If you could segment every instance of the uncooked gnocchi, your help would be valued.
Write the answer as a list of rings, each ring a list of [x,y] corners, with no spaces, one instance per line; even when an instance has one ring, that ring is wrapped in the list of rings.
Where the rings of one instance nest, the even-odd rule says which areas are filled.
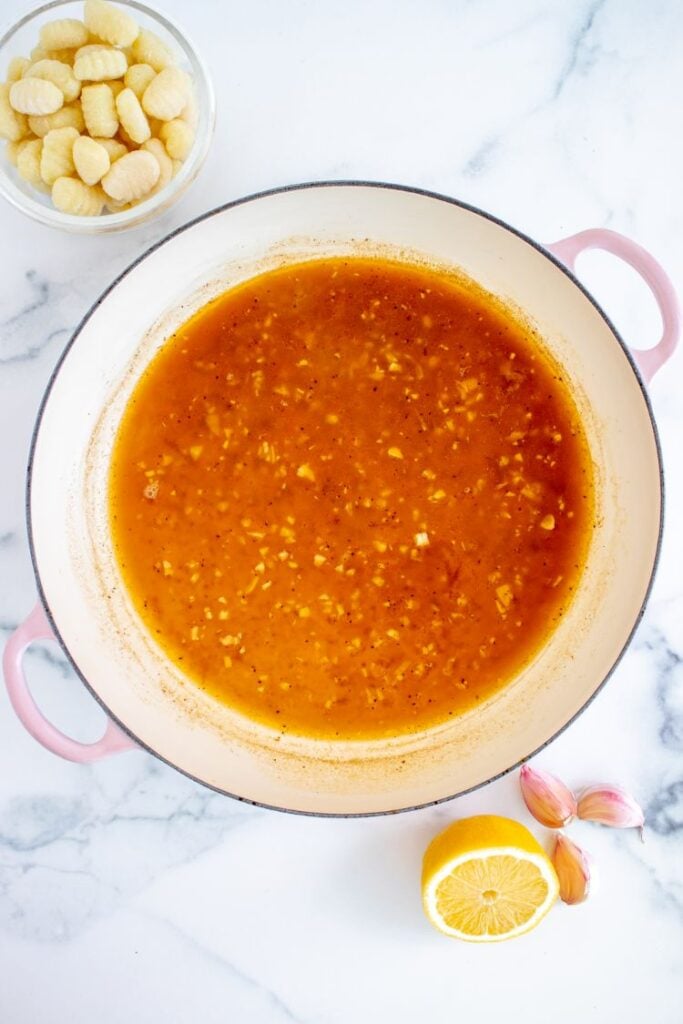
[[[89,186],[77,179],[66,176],[57,178],[53,185],[51,194],[54,205],[64,213],[80,216],[98,216],[102,211],[104,203],[104,197],[101,190]]]
[[[100,46],[76,57],[74,64],[73,71],[76,78],[82,81],[89,81],[98,82],[119,79],[125,74],[128,64],[125,54],[120,50],[110,47]]]
[[[87,43],[89,36],[88,28],[80,21],[76,19],[61,19],[44,24],[40,31],[40,46],[43,50],[48,51],[69,48],[77,48]]]
[[[93,140],[99,144],[105,149],[109,156],[111,164],[122,156],[129,152],[127,146],[121,141],[115,138],[99,137],[93,137]]]
[[[4,82],[0,87],[0,136],[11,142],[17,142],[28,134],[28,121],[25,115],[16,111],[11,105],[9,96],[10,92],[10,85]]]
[[[159,163],[151,153],[140,150],[131,152],[117,160],[102,180],[102,186],[107,195],[113,199],[122,202],[130,202],[141,198],[153,189],[161,174]]]
[[[40,168],[41,177],[45,184],[52,186],[57,178],[73,174],[75,168],[73,158],[73,148],[75,140],[79,137],[76,129],[69,127],[51,129],[42,141]]]
[[[132,45],[132,53],[135,61],[139,63],[145,63],[149,65],[157,72],[174,65],[174,58],[170,51],[158,36],[149,30],[141,29],[136,39]]]
[[[97,184],[105,174],[109,171],[111,164],[110,156],[106,148],[93,139],[86,136],[79,136],[73,143],[72,156],[76,172],[84,183],[90,186]]]
[[[24,78],[13,83],[10,88],[9,95],[10,104],[17,112],[29,115],[43,115],[53,113],[60,109],[64,103],[64,96],[61,90],[52,82],[37,78]]]
[[[194,132],[188,123],[178,118],[162,124],[159,133],[159,137],[164,144],[170,157],[182,161],[186,159],[191,149],[194,139]]]
[[[92,85],[84,86],[82,92],[82,110],[86,128],[88,133],[91,137],[96,136],[112,137],[116,135],[119,125],[114,96],[109,83],[98,83]]]
[[[86,128],[81,103],[72,103],[64,106],[54,113],[47,115],[36,115],[28,117],[28,126],[33,135],[42,138],[53,128],[66,127],[72,127],[77,129],[80,134]]]
[[[64,103],[69,103],[77,99],[81,91],[81,82],[77,80],[71,67],[63,62],[51,59],[43,59],[29,66],[23,73],[23,78],[36,78],[52,82],[62,93]]]
[[[39,191],[50,193],[54,207],[66,214],[89,217],[121,212],[165,189],[194,148],[195,98],[190,77],[177,64],[173,53],[158,35],[139,26],[129,12],[106,0],[85,0],[83,19],[65,18],[43,24],[38,43],[27,57],[14,57],[8,64],[5,83],[0,83],[0,139],[5,139],[7,159],[23,182]]]
[[[173,168],[173,162],[168,154],[162,141],[157,138],[152,138],[143,143],[141,149],[153,155],[159,165],[160,170],[160,174],[156,184],[153,189],[151,194],[155,194],[160,191],[167,185],[174,175]]]
[[[181,69],[169,66],[156,75],[145,91],[142,98],[142,106],[146,114],[164,121],[172,120],[180,114],[188,102],[190,91],[190,86],[188,77]]]
[[[131,89],[139,100],[156,74],[155,70],[148,64],[133,64],[128,69],[124,77],[124,83],[126,87]]]
[[[74,63],[81,58],[87,55],[107,47],[101,41],[94,43],[87,43],[76,50],[73,57],[73,63]]]
[[[14,57],[9,63],[7,71],[7,82],[10,84],[22,78],[25,71],[31,65],[31,61],[26,58],[18,57]]]
[[[132,17],[105,0],[86,0],[84,7],[84,20],[86,28],[95,36],[104,41],[115,46],[124,47],[130,46],[139,35],[139,27]]]
[[[150,125],[138,99],[132,89],[124,88],[116,98],[116,108],[121,126],[134,144],[141,144],[147,141],[151,135]]]
[[[32,140],[26,140],[19,144],[19,148],[17,156],[17,168],[20,175],[27,181],[31,183],[34,187],[43,188],[44,184],[41,173],[41,161],[43,142],[40,138]]]

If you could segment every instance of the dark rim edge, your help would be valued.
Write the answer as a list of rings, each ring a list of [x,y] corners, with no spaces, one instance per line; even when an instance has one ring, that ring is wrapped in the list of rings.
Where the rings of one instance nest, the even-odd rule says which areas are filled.
[[[417,811],[451,801],[480,789],[510,773],[548,747],[587,710],[615,672],[626,652],[642,619],[651,593],[661,556],[665,503],[664,475],[661,444],[649,396],[635,359],[611,320],[592,295],[570,269],[541,244],[499,218],[468,203],[434,191],[388,182],[343,179],[304,182],[260,191],[220,205],[179,226],[149,247],[128,265],[95,300],[76,327],[52,371],[39,406],[29,450],[25,504],[29,550],[39,598],[57,641],[73,670],[108,717],[143,750],[193,781],[215,792],[251,806],[306,817],[331,818],[370,818]],[[142,261],[179,235],[208,219],[227,210],[267,197],[290,192],[326,187],[356,187],[394,190],[442,201],[484,218],[519,238],[547,259],[571,281],[591,304],[607,326],[627,359],[636,378],[648,413],[657,455],[660,490],[660,511],[657,541],[651,572],[639,611],[612,666],[582,706],[543,743],[511,765],[492,776],[463,790],[419,804],[385,810],[364,812],[329,812],[295,809],[259,802],[212,785],[175,764],[141,740],[111,712],[84,675],[62,639],[45,596],[39,572],[34,544],[31,510],[31,493],[34,456],[44,412],[57,377],[72,347],[85,326],[106,298]]]

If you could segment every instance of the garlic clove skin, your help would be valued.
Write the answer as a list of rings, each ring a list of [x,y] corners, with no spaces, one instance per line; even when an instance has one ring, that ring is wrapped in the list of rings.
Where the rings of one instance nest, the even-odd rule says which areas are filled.
[[[644,821],[644,815],[640,806],[630,794],[620,787],[604,784],[590,786],[581,793],[577,807],[578,817],[583,820],[595,822],[617,828],[639,828],[642,840]]]
[[[560,884],[560,897],[563,902],[569,905],[575,905],[583,902],[588,898],[591,887],[591,868],[588,856],[579,846],[562,834],[558,834],[556,841],[552,859]]]
[[[549,828],[561,828],[569,824],[577,814],[577,803],[573,794],[563,782],[548,772],[533,768],[526,763],[521,769],[519,778],[522,795],[527,808],[537,821]]]

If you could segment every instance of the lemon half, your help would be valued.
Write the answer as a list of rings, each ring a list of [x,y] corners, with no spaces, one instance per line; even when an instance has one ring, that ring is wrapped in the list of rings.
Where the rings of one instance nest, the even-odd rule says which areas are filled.
[[[474,942],[492,942],[515,937],[533,929],[553,906],[559,894],[559,883],[551,861],[539,843],[526,827],[511,819],[492,815],[483,815],[457,821],[432,840],[423,857],[422,892],[425,913],[434,926],[447,935]]]

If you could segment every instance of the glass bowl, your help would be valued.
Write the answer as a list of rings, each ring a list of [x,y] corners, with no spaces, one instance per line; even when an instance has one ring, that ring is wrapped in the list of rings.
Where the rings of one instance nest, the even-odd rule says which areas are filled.
[[[178,65],[188,73],[192,79],[197,112],[194,143],[190,152],[175,177],[158,193],[127,210],[90,217],[75,216],[61,212],[53,206],[49,194],[43,194],[23,180],[8,158],[4,141],[0,146],[0,194],[16,208],[43,224],[76,233],[95,234],[113,232],[145,223],[166,210],[182,195],[197,176],[205,160],[213,134],[215,119],[215,99],[212,84],[205,65],[185,33],[170,20],[135,0],[114,0],[117,6],[128,9],[142,27],[155,32],[174,54]],[[83,19],[83,0],[53,0],[31,11],[14,24],[0,39],[0,80],[5,81],[9,62],[16,56],[29,56],[31,50],[39,45],[39,30],[45,22],[65,18]]]

